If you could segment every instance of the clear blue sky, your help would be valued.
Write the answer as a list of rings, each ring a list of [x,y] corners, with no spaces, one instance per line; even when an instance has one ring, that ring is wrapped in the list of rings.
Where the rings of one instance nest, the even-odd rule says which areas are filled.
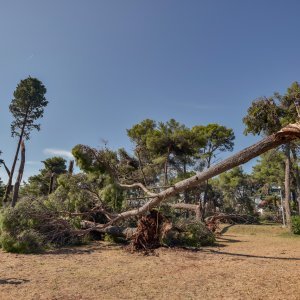
[[[119,147],[132,148],[126,135],[126,129],[146,118],[163,121],[173,118],[189,126],[216,122],[233,128],[236,134],[236,151],[254,142],[257,138],[243,136],[242,118],[252,100],[259,96],[270,95],[275,91],[283,92],[294,81],[300,81],[300,41],[299,37],[300,21],[300,1],[286,0],[234,0],[181,1],[171,0],[94,0],[8,1],[0,0],[0,148],[7,163],[11,164],[17,141],[10,137],[11,116],[8,109],[15,88],[19,81],[29,75],[39,78],[47,86],[49,105],[45,111],[41,131],[33,134],[27,145],[27,160],[25,178],[34,173],[42,166],[39,162],[54,153],[53,149],[69,151],[78,143],[101,146],[101,139],[109,139],[109,146],[115,149]],[[0,177],[5,178],[4,170],[0,168]]]

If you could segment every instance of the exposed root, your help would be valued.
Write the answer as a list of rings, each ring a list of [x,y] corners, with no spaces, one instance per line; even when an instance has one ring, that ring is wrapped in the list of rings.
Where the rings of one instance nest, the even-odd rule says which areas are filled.
[[[151,210],[148,215],[141,217],[138,223],[137,229],[134,235],[132,236],[130,245],[129,246],[129,250],[134,251],[138,251],[142,250],[147,252],[159,247],[160,245],[160,235],[163,223],[165,219],[157,210]]]

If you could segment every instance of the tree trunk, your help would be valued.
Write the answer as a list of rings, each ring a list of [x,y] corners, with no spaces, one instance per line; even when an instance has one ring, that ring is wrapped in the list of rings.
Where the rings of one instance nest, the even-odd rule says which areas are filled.
[[[15,155],[12,167],[10,173],[9,179],[7,184],[5,194],[3,200],[4,203],[7,202],[11,189],[12,181],[16,164],[18,157],[20,149],[21,143],[22,142],[25,129],[27,122],[27,117],[28,111],[27,111],[25,116],[21,131],[21,134],[20,134],[16,152]]]
[[[48,194],[50,195],[52,193],[53,189],[54,180],[55,174],[53,171],[50,176],[50,180]]]
[[[253,145],[235,154],[221,162],[211,167],[203,172],[189,178],[181,181],[161,192],[156,194],[147,192],[153,198],[139,208],[123,212],[119,214],[106,225],[107,226],[124,219],[144,214],[153,208],[158,206],[162,202],[175,195],[182,192],[187,189],[198,185],[203,182],[228,170],[245,163],[254,158],[266,152],[271,149],[278,147],[280,145],[288,143],[296,139],[300,138],[300,124],[292,124],[285,127],[281,130],[265,138]],[[146,191],[148,190],[139,183],[132,185],[124,185],[120,184],[121,187],[127,188],[131,188],[134,186],[139,187]]]
[[[167,185],[168,183],[168,164],[170,152],[170,151],[169,147],[168,150],[165,163],[164,168],[164,185]]]
[[[291,195],[290,186],[290,168],[291,164],[290,155],[290,145],[291,144],[287,143],[285,151],[286,158],[285,163],[285,203],[284,201],[286,216],[287,227],[291,230],[291,220],[290,201],[290,193]]]
[[[143,170],[143,167],[140,155],[140,150],[138,149],[136,149],[136,151],[139,163],[139,168],[143,177],[144,183],[146,187],[148,185],[147,182],[145,174]]]
[[[18,175],[14,188],[13,198],[11,204],[11,205],[13,208],[16,204],[18,199],[19,191],[20,186],[23,175],[25,163],[25,146],[23,140],[21,143],[21,160]]]
[[[71,175],[73,174],[74,166],[74,160],[70,160],[68,170],[68,174]]]
[[[136,232],[137,228],[133,227],[128,227],[112,226],[108,226],[104,228],[100,228],[95,228],[95,223],[90,221],[84,220],[85,221],[81,221],[81,225],[82,229],[86,229],[91,228],[97,232],[104,234],[109,234],[115,237],[118,237],[131,238],[134,233]],[[102,225],[102,226],[105,224],[99,224],[101,225],[99,227]]]
[[[297,193],[296,197],[298,204],[298,213],[300,216],[300,175],[299,168],[297,162],[297,156],[296,151],[294,147],[292,147],[291,150],[293,157],[295,168],[295,178],[297,189]]]
[[[202,207],[201,216],[201,220],[204,221],[206,211],[206,207],[208,200],[208,194],[209,184],[208,180],[206,180],[205,189],[203,199],[203,204],[201,205]],[[211,165],[211,155],[208,159],[207,164],[207,169],[209,169]]]
[[[201,214],[201,220],[203,221],[205,217],[206,210],[206,206],[208,198],[207,195],[208,197],[208,180],[206,180],[205,191],[204,189],[203,204],[200,206],[202,207]]]

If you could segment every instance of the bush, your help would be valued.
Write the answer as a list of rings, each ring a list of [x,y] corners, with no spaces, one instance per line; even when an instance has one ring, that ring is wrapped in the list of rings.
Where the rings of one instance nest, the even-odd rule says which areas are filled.
[[[292,219],[292,232],[295,234],[300,235],[300,216],[293,216]]]
[[[206,227],[203,223],[195,221],[185,220],[180,220],[172,226],[170,230],[167,230],[165,234],[163,234],[162,239],[162,244],[167,246],[196,247],[207,246],[215,244],[215,237],[213,233],[209,230]]]
[[[74,237],[73,232],[76,227],[77,222],[72,219],[63,218],[59,216],[58,211],[46,205],[47,201],[43,198],[33,199],[26,199],[20,200],[14,208],[6,208],[1,211],[0,220],[0,244],[4,250],[11,252],[24,253],[31,253],[43,251],[46,248],[54,246],[60,246],[72,244],[81,242],[78,237]]]
[[[261,215],[259,217],[259,221],[263,223],[271,222],[274,223],[281,223],[282,221],[281,217],[278,214],[278,213],[270,211],[266,211]]]
[[[0,243],[2,247],[5,251],[16,253],[37,253],[42,251],[43,249],[43,237],[37,232],[33,230],[28,230],[21,232],[19,235],[14,238],[13,236],[6,232],[3,233],[0,238]]]

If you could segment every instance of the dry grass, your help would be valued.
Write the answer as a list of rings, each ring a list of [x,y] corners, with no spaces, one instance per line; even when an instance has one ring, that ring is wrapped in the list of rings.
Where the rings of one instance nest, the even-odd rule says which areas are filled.
[[[66,249],[41,255],[19,255],[0,252],[1,265],[0,270],[0,299],[124,299],[300,299],[300,238],[290,238],[282,228],[270,226],[239,225],[224,229],[225,233],[219,239],[219,245],[215,247],[204,248],[197,252],[182,250],[161,249],[157,251],[156,256],[145,256],[138,254],[131,254],[116,246],[100,243],[78,248]]]

